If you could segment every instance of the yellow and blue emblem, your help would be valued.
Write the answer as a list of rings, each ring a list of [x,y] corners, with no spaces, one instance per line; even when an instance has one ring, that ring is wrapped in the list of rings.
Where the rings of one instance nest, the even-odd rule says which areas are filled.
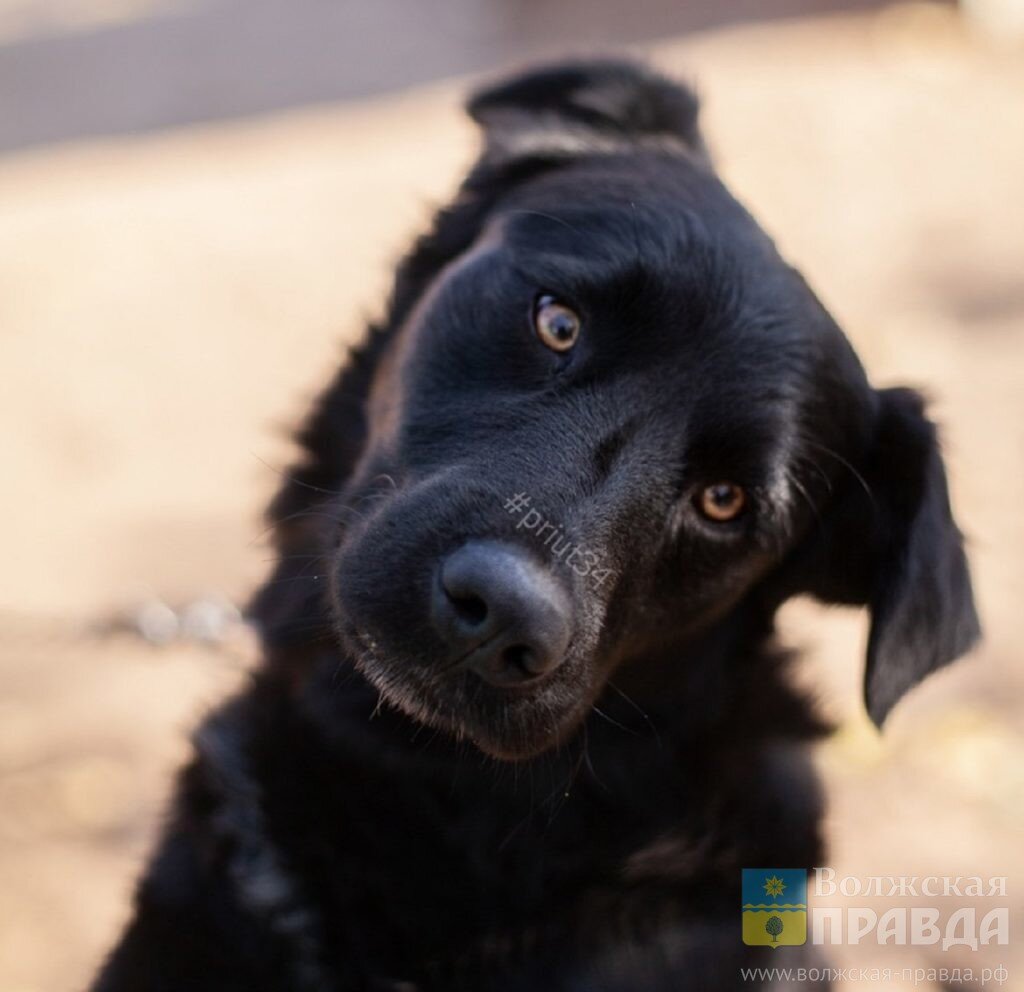
[[[776,947],[786,945],[803,945],[807,938],[807,882],[805,869],[742,869],[742,928],[743,942],[748,945]]]

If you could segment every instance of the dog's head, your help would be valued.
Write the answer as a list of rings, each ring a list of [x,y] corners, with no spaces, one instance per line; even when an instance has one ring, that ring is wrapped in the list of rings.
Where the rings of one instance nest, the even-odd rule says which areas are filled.
[[[616,670],[658,656],[683,669],[691,646],[743,603],[770,613],[785,597],[806,592],[828,601],[869,605],[873,620],[866,671],[866,705],[877,723],[912,684],[966,650],[978,633],[967,567],[949,503],[935,432],[912,391],[872,389],[844,336],[799,275],[715,176],[698,135],[696,100],[690,92],[631,64],[595,63],[537,71],[476,95],[468,109],[485,133],[485,151],[454,201],[400,270],[390,319],[326,398],[305,436],[314,458],[277,503],[280,520],[321,501],[331,544],[331,604],[335,625],[363,672],[391,702],[420,720],[470,738],[489,754],[517,758],[541,751],[570,734]]]

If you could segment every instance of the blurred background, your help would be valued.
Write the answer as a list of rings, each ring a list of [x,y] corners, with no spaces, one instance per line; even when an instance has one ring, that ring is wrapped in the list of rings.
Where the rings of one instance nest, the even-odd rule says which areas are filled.
[[[840,946],[833,955],[844,966],[1006,967],[1006,988],[1024,989],[1024,666],[1024,609],[1024,1],[883,4],[868,0],[217,0],[0,0],[0,522],[0,991],[82,990],[127,915],[130,890],[153,838],[191,727],[254,664],[254,644],[237,611],[270,562],[261,513],[292,453],[288,432],[383,299],[392,265],[473,156],[475,136],[458,105],[474,79],[540,56],[629,50],[697,83],[704,96],[704,126],[723,175],[817,289],[851,336],[877,384],[923,386],[942,425],[957,514],[968,537],[987,637],[982,649],[914,692],[879,736],[863,717],[858,691],[866,626],[861,615],[794,603],[783,615],[786,638],[807,650],[802,676],[840,727],[817,754],[829,791],[830,863],[840,875],[1007,875],[1012,944],[1001,948]]]

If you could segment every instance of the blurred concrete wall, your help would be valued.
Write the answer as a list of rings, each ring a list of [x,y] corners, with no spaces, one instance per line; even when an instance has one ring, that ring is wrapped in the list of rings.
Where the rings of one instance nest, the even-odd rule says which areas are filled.
[[[511,0],[0,0],[0,151],[95,135],[123,133],[256,114],[310,103],[357,97],[545,55],[598,51],[729,23],[878,6],[876,0]]]

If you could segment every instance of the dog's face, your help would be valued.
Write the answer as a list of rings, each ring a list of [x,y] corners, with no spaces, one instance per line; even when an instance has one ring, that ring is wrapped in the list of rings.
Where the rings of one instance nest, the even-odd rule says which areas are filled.
[[[902,691],[973,637],[973,612],[958,537],[949,516],[930,432],[923,441],[930,455],[903,449],[899,437],[925,421],[909,395],[872,391],[844,337],[804,283],[710,171],[695,134],[676,123],[672,144],[652,143],[577,114],[579,105],[592,111],[601,74],[587,69],[570,85],[542,74],[524,96],[521,82],[482,96],[473,110],[489,129],[491,171],[497,176],[549,152],[548,166],[519,172],[482,212],[472,237],[432,276],[397,330],[375,372],[367,403],[367,440],[344,492],[345,523],[333,568],[333,601],[338,628],[363,671],[388,699],[418,719],[469,739],[496,757],[535,755],[569,735],[617,670],[655,656],[687,665],[687,647],[750,596],[774,605],[797,590],[855,603],[875,597],[881,563],[895,540],[902,560],[925,502],[931,543],[940,543],[954,598],[965,599],[952,639],[906,667],[880,658],[893,625],[877,624],[869,699],[879,719]],[[616,87],[648,88],[647,100],[691,99],[657,78],[614,67]],[[914,493],[888,501],[884,467],[916,458]],[[875,610],[910,614],[913,626],[937,603],[899,605],[899,589]],[[901,506],[903,531],[894,536],[896,510],[879,509],[879,501]]]

